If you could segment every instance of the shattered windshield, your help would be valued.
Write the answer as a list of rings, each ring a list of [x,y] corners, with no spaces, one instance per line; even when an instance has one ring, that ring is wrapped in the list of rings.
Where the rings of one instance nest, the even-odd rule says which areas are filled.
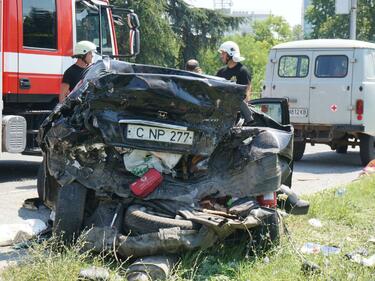
[[[94,5],[85,5],[84,2],[76,2],[76,26],[77,42],[84,40],[90,41],[99,46],[99,7]],[[103,54],[113,54],[113,50],[111,38],[110,23],[108,19],[108,14],[106,9],[102,9],[101,15],[102,29],[102,40]]]

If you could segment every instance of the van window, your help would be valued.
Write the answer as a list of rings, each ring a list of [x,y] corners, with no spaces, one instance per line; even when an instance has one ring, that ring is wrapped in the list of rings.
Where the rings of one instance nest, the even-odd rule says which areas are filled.
[[[57,49],[57,29],[56,6],[55,0],[23,0],[23,4],[22,8],[23,12],[23,46],[28,47],[40,48],[53,49]]]
[[[315,65],[315,76],[319,78],[341,78],[346,76],[348,71],[348,57],[344,55],[321,55],[316,58]]]
[[[76,34],[77,42],[84,40],[90,41],[99,46],[99,7],[86,5],[84,2],[76,2]],[[102,35],[102,40],[103,54],[112,54],[112,45],[111,38],[110,23],[108,17],[107,9],[102,9],[101,13]]]
[[[292,78],[302,78],[307,76],[308,75],[309,67],[309,58],[306,56],[301,56],[282,56],[280,59],[279,65],[278,72],[279,77]]]

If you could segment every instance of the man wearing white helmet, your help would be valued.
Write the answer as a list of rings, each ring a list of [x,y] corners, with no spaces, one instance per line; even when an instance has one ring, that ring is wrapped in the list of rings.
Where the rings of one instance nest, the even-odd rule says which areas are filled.
[[[63,76],[59,98],[59,101],[62,102],[67,95],[71,92],[76,85],[82,78],[82,74],[86,67],[92,63],[93,56],[93,52],[95,52],[97,48],[95,44],[89,41],[81,41],[76,44],[74,48],[72,57],[77,59],[77,61],[65,71]]]
[[[241,61],[245,60],[245,58],[241,56],[239,46],[235,42],[231,41],[227,41],[222,44],[218,50],[219,51],[222,62],[226,64],[226,66],[222,68],[218,71],[216,75],[235,82],[242,85],[247,85],[248,87],[247,95],[247,99],[250,99],[250,93],[251,75],[247,68],[241,64]]]

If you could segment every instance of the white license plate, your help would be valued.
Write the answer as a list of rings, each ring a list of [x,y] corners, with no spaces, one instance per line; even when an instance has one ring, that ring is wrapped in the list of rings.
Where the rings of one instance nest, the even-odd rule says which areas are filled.
[[[289,108],[289,111],[290,117],[307,117],[308,115],[308,109],[306,108]]]
[[[127,139],[135,139],[151,141],[161,142],[182,144],[189,145],[193,144],[194,133],[193,131],[173,129],[140,125],[128,124],[127,129]]]

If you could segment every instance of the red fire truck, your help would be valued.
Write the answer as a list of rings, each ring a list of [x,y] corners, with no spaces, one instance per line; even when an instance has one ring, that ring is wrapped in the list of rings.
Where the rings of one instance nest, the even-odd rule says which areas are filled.
[[[2,127],[2,150],[6,152],[19,153],[34,153],[38,151],[35,139],[40,124],[57,103],[60,90],[61,79],[64,72],[74,61],[71,57],[74,45],[77,41],[86,40],[95,43],[98,47],[98,53],[97,60],[102,55],[117,56],[118,52],[115,31],[115,23],[122,25],[122,18],[113,14],[118,11],[127,15],[127,20],[130,32],[129,43],[130,41],[129,55],[135,55],[139,50],[138,17],[129,9],[116,9],[105,0],[0,0],[0,29],[1,33],[0,42],[0,90],[2,97],[0,112],[2,108]]]

